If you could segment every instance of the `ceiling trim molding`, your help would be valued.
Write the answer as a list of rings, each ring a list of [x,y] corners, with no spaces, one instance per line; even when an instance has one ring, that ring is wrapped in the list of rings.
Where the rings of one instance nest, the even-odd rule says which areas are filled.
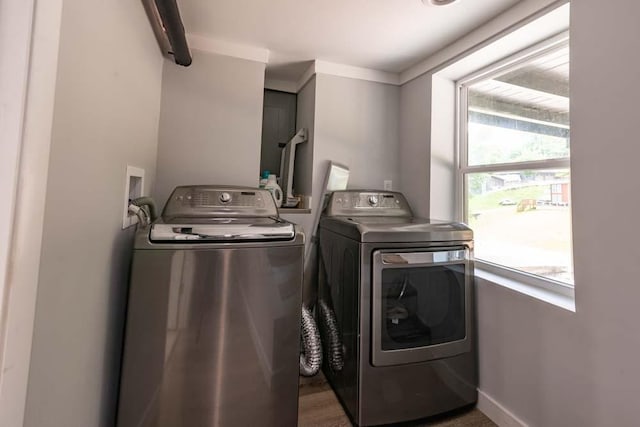
[[[399,86],[400,84],[400,74],[371,69],[353,66],[320,60],[315,60],[307,69],[297,83],[297,92],[316,74],[324,74],[355,79]]]
[[[187,34],[187,40],[190,47],[194,49],[211,53],[242,59],[268,64],[270,52],[268,49],[210,38],[193,34]]]
[[[475,52],[557,8],[567,3],[569,0],[530,0],[520,2],[514,6],[491,20],[477,29],[472,31],[448,46],[429,56],[417,64],[401,72],[400,77],[400,84],[403,85],[424,74],[436,71],[464,56]]]
[[[291,93],[297,93],[299,89],[296,82],[286,81],[287,80],[270,79],[266,78],[264,85],[265,89]]]
[[[298,81],[296,85],[297,87],[296,92],[299,92],[316,73],[316,63],[315,59],[305,71]]]
[[[395,85],[400,85],[400,75],[396,73],[381,71],[373,69],[359,67],[319,60],[315,60],[315,69],[316,73],[325,74],[374,82]]]

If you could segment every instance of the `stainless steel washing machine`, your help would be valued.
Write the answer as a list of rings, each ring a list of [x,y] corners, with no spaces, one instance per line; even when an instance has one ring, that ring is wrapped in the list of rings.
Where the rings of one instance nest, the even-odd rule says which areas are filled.
[[[304,238],[298,227],[279,218],[272,196],[265,190],[235,187],[191,186],[176,188],[167,203],[160,220],[136,233],[130,285],[117,423],[119,427],[148,426],[156,427],[273,426],[297,426],[300,317]]]
[[[339,349],[339,354],[329,354],[322,369],[354,424],[365,426],[394,423],[424,418],[473,404],[477,399],[477,375],[473,283],[473,233],[465,224],[414,218],[405,197],[398,192],[345,190],[333,192],[319,226],[321,272],[319,286],[320,307],[329,306],[335,314],[336,330],[332,332],[325,321],[321,323],[328,348]],[[339,363],[332,363],[332,358],[340,358]]]

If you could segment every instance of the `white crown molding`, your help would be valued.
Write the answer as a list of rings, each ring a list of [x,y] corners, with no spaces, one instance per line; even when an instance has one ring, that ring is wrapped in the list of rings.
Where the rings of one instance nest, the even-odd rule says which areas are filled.
[[[297,92],[316,74],[324,74],[361,80],[393,85],[400,86],[400,74],[387,72],[371,69],[358,67],[321,60],[315,60],[307,69],[297,83]]]
[[[265,88],[290,92],[298,92],[315,74],[319,73],[362,80],[394,85],[400,85],[400,74],[353,66],[315,59],[296,83],[286,81],[269,79],[265,81]],[[270,53],[268,49],[210,38],[194,34],[186,34],[187,40],[190,47],[196,50],[268,64]]]
[[[568,2],[568,0],[529,0],[520,2],[511,8],[491,20],[477,29],[472,31],[448,46],[433,54],[417,64],[400,73],[399,85],[403,85],[426,73],[435,71],[460,57],[474,52],[486,46],[507,34]]]
[[[271,79],[265,79],[264,85],[265,89],[267,89],[285,92],[292,93],[296,94],[299,90],[296,82],[287,81],[283,80]]]
[[[254,61],[266,64],[269,60],[270,51],[268,49],[247,45],[215,39],[193,34],[187,34],[187,40],[190,47],[194,49],[216,54]]]
[[[307,68],[301,77],[298,81],[296,85],[296,92],[299,92],[316,73],[316,62],[318,61],[312,61],[311,65]]]
[[[396,85],[400,85],[400,78],[399,74],[371,69],[341,64],[320,60],[315,60],[315,69],[316,73],[325,74],[369,81],[387,84]]]

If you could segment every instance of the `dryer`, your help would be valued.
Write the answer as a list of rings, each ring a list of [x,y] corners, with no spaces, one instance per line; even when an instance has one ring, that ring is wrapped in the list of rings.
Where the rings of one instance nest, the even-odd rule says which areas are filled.
[[[340,349],[342,354],[329,356],[322,369],[354,424],[365,426],[403,422],[427,417],[476,403],[477,397],[477,374],[473,282],[473,233],[467,226],[461,223],[415,218],[405,198],[398,192],[345,190],[333,192],[319,226],[320,254],[320,274],[319,288],[320,308],[328,306],[334,310],[337,331],[323,330],[323,335],[336,342],[329,343],[328,347]],[[331,357],[342,357],[340,363],[332,363]]]

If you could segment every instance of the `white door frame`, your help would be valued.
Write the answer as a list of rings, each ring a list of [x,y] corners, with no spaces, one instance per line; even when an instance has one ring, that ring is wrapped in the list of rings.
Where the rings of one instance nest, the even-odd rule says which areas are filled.
[[[0,123],[0,196],[4,199],[0,206],[0,426],[19,427],[23,425],[27,398],[28,377],[35,310],[51,136],[62,7],[62,0],[0,0]]]
[[[8,288],[8,268],[17,190],[18,170],[22,141],[24,115],[26,100],[34,1],[1,0],[0,5],[0,91],[3,100],[0,104],[0,133],[2,140],[0,147],[0,196],[4,202],[0,204],[0,367],[4,368],[3,360],[6,334],[9,289]],[[3,368],[0,372],[0,388],[4,381]]]

